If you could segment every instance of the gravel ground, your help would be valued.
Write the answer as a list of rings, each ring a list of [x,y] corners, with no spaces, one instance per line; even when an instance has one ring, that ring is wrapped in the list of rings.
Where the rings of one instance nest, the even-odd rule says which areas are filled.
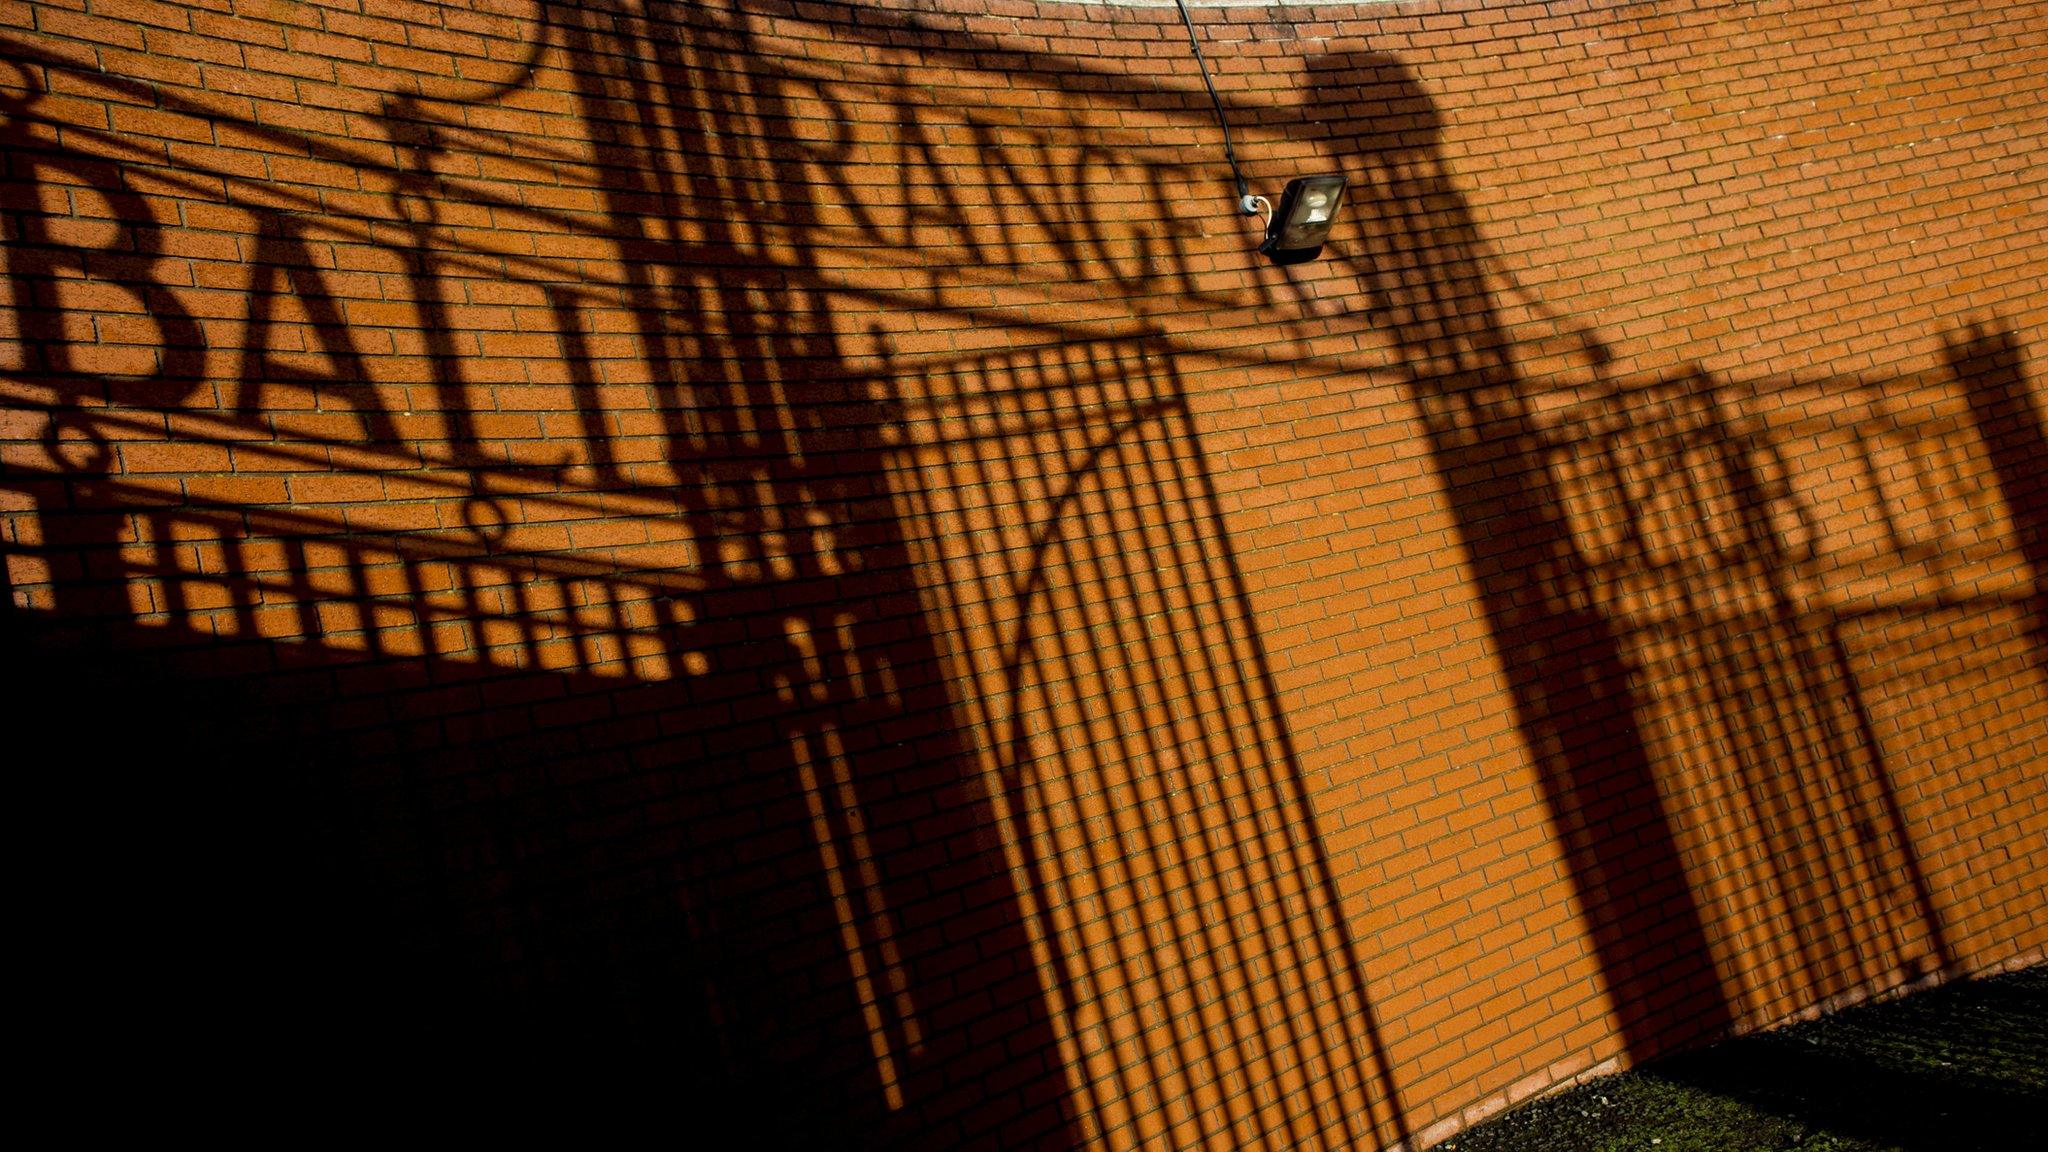
[[[1985,1152],[2048,1152],[2048,966],[2001,976],[1952,984],[1660,1061],[1526,1105],[1436,1146],[1436,1152]]]

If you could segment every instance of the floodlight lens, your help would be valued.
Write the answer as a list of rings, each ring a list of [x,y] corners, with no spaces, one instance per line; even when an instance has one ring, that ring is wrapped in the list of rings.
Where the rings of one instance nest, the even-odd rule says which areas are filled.
[[[1259,250],[1277,263],[1297,263],[1314,258],[1321,249],[1342,200],[1345,183],[1343,176],[1300,177],[1290,182],[1273,217],[1269,220],[1267,237]]]

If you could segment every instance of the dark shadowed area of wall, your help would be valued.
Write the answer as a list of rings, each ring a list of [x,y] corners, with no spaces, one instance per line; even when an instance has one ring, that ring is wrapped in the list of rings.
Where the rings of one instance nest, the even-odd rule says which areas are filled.
[[[1279,269],[1259,259],[1175,10],[973,0],[846,5],[646,0],[31,0],[0,13],[0,648],[32,971],[53,1054],[88,1065],[113,1037],[155,1054],[167,1085],[227,1077],[278,1099],[387,1101],[422,1086],[667,1110],[706,1147],[1368,1148],[1433,1141],[1494,1108],[1587,1073],[1915,983],[2040,960],[2048,936],[2048,398],[2043,389],[2048,22],[2038,5],[1418,3],[1199,9],[1192,15],[1255,192],[1337,171],[1347,204],[1321,261]]]

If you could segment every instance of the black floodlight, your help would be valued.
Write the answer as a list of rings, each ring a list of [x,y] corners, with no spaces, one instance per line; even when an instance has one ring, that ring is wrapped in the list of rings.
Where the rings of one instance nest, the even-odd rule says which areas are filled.
[[[1276,264],[1287,265],[1313,260],[1319,254],[1342,201],[1346,180],[1338,175],[1296,178],[1287,184],[1277,213],[1265,198],[1251,193],[1236,157],[1223,104],[1207,68],[1197,33],[1185,0],[1175,0],[1219,123],[1225,158],[1229,162],[1238,195],[1238,209],[1247,216],[1266,212],[1266,236],[1258,250]]]
[[[1258,251],[1277,264],[1292,264],[1313,260],[1320,252],[1342,200],[1347,181],[1340,175],[1295,178],[1287,184],[1278,207],[1269,218],[1266,237]]]

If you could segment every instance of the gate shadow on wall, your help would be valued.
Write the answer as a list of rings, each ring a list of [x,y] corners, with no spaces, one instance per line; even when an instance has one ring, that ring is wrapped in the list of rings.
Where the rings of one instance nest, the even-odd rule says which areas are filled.
[[[748,130],[783,115],[741,15],[699,13],[698,44],[566,8],[531,46],[567,54],[577,115],[608,174],[596,213],[573,217],[448,182],[479,146],[466,112],[518,92],[533,72],[456,97],[391,96],[375,114],[396,161],[383,168],[320,140],[248,122],[235,128],[344,182],[354,165],[388,188],[355,216],[299,189],[251,185],[232,167],[124,170],[150,158],[104,130],[54,140],[37,86],[6,92],[10,224],[6,279],[26,358],[7,373],[11,413],[30,421],[0,483],[20,526],[7,541],[9,701],[57,753],[33,783],[43,865],[87,887],[36,909],[57,932],[39,972],[79,1016],[68,1047],[129,1026],[267,1055],[234,1076],[299,1081],[317,1095],[355,1074],[412,1085],[659,1100],[688,1136],[720,1147],[955,1146],[999,1132],[1007,1144],[1064,1148],[1077,1144],[1035,962],[935,654],[892,505],[869,380],[846,370],[823,299],[762,256],[761,227],[802,236],[808,206],[780,201],[752,223],[691,219],[685,206],[758,204],[754,183],[801,186]],[[244,323],[225,341],[172,292],[188,266],[164,254],[180,222],[145,201],[210,207],[223,183],[287,205],[254,210]],[[477,249],[463,238],[482,211],[524,221],[574,253],[557,259]],[[9,58],[126,100],[156,91],[10,45]],[[591,350],[624,340],[639,371],[599,381]],[[618,260],[622,282],[584,277],[580,257]],[[541,343],[492,313],[549,317]],[[541,426],[560,397],[578,424],[566,437]],[[605,387],[628,390],[644,412],[596,404]],[[731,68],[744,73],[732,99],[703,85]],[[564,372],[554,381],[526,375],[536,356]],[[537,382],[538,408],[504,403]],[[126,329],[111,351],[90,335]]]
[[[36,909],[58,932],[41,972],[80,1012],[79,1041],[124,1019],[290,1056],[265,1074],[326,1077],[355,1059],[465,1087],[506,1075],[539,1092],[660,1093],[702,1138],[771,1145],[1073,1145],[1160,1137],[1232,1147],[1370,1144],[1406,1134],[1168,345],[1154,332],[1069,344],[1059,353],[919,362],[923,393],[851,366],[807,234],[817,222],[800,163],[751,131],[791,118],[744,14],[678,10],[658,20],[559,6],[503,81],[387,97],[373,111],[388,162],[8,44],[24,82],[5,91],[11,233],[5,275],[24,358],[7,373],[12,426],[5,661],[32,726],[77,747],[34,784],[43,859],[90,890]],[[569,98],[603,178],[578,214],[452,177],[485,156],[500,178],[574,160],[529,141],[494,156],[471,110],[515,102],[550,51],[568,61]],[[210,118],[350,193],[259,183],[206,151],[171,165],[114,132],[66,124],[39,76]],[[1013,571],[941,547],[960,519],[1043,499]],[[988,594],[1007,632],[943,664],[933,628],[975,630],[968,594]],[[477,246],[481,219],[520,220],[538,238],[531,253]],[[240,313],[218,314],[224,294],[183,295],[196,249],[203,276],[235,276]],[[946,503],[947,476],[971,474],[986,487]],[[951,582],[917,588],[912,551]],[[929,434],[964,416],[985,438]]]
[[[113,132],[70,126],[59,143],[35,85],[7,90],[10,303],[29,358],[7,375],[11,411],[29,420],[2,482],[14,520],[7,659],[42,730],[90,735],[71,770],[40,778],[46,860],[96,879],[95,900],[42,906],[80,942],[54,958],[121,1012],[201,1016],[231,997],[246,1031],[291,1046],[312,1035],[413,1048],[411,1058],[563,1067],[565,1052],[641,1060],[692,1108],[769,1142],[906,1144],[991,1132],[1052,1147],[1180,1125],[1222,1145],[1340,1143],[1407,1134],[1180,382],[1186,357],[1261,358],[1143,329],[1110,335],[1004,317],[1048,348],[859,366],[832,312],[843,301],[980,314],[941,293],[848,287],[821,269],[806,164],[752,131],[791,120],[782,65],[755,52],[749,16],[691,8],[639,14],[557,6],[534,33],[530,63],[559,52],[600,180],[576,213],[448,175],[480,156],[532,175],[566,159],[469,122],[534,79],[388,98],[376,112],[390,162],[254,122],[234,126],[265,147],[369,174],[376,191],[332,201],[266,183],[239,324],[174,297],[167,204],[209,206],[246,177],[198,158],[169,169]],[[1838,610],[1805,608],[1797,588],[1824,556],[1784,525],[1814,514],[1773,459],[1800,431],[1750,402],[1768,392],[1691,379],[1536,388],[1490,290],[1481,240],[1441,163],[1428,98],[1398,60],[1357,55],[1314,64],[1356,99],[1339,155],[1364,167],[1360,274],[1425,420],[1633,1053],[1733,1019],[1713,958],[1732,908],[1760,941],[1850,935],[1894,967],[1947,963]],[[2038,550],[2040,441],[2009,337],[1959,344],[1965,418],[1906,434],[1962,453],[1947,500],[1992,474]],[[1709,842],[1667,805],[1705,794],[1759,815],[1732,893],[1699,888]],[[1909,625],[1960,620],[1993,633],[2014,604],[1981,584],[1874,607]],[[869,34],[1043,75],[1048,63],[903,21]],[[8,43],[8,59],[138,104],[177,98]],[[1828,944],[1779,958],[1800,996],[1850,980]],[[1004,203],[993,227],[1072,251],[1068,224]],[[465,238],[478,217],[524,221],[534,252],[483,250]],[[1099,99],[1147,105],[1160,93],[1115,77],[1081,76]],[[402,286],[393,323],[366,309],[365,267]],[[540,386],[532,409],[479,403],[482,385]],[[1714,514],[1659,530],[1653,490]],[[1729,542],[1663,559],[1659,531]],[[1927,658],[1994,676],[1964,644]],[[1816,384],[1883,393],[1902,381]],[[1236,109],[1271,126],[1293,110]]]
[[[1950,349],[1950,371],[1909,378],[1721,381],[1697,370],[1671,378],[1618,378],[1597,335],[1570,327],[1500,274],[1439,150],[1437,113],[1410,69],[1390,56],[1352,53],[1311,60],[1308,86],[1333,126],[1331,150],[1363,169],[1349,200],[1361,235],[1347,254],[1420,412],[1555,821],[1629,1053],[1638,1061],[1741,1023],[1765,1023],[1831,997],[1860,994],[1951,969],[1954,961],[1872,711],[1875,690],[1897,714],[1968,701],[1978,688],[2027,676],[2026,628],[2043,620],[2024,559],[2040,574],[2045,438],[2009,334],[1976,332]]]
[[[904,490],[922,563],[942,575],[927,593],[958,649],[949,680],[963,686],[988,777],[1000,781],[1009,846],[1023,876],[1027,920],[1052,963],[1048,992],[1068,1062],[1086,1071],[1079,1092],[1092,1124],[1147,1132],[1153,1109],[1197,1122],[1170,1142],[1363,1147],[1408,1134],[1301,773],[1168,341],[1144,332],[1116,341],[1077,341],[888,375],[900,383],[898,451],[918,480]],[[1227,1097],[1227,1085],[1272,1083],[1273,1103],[1251,1110]]]

